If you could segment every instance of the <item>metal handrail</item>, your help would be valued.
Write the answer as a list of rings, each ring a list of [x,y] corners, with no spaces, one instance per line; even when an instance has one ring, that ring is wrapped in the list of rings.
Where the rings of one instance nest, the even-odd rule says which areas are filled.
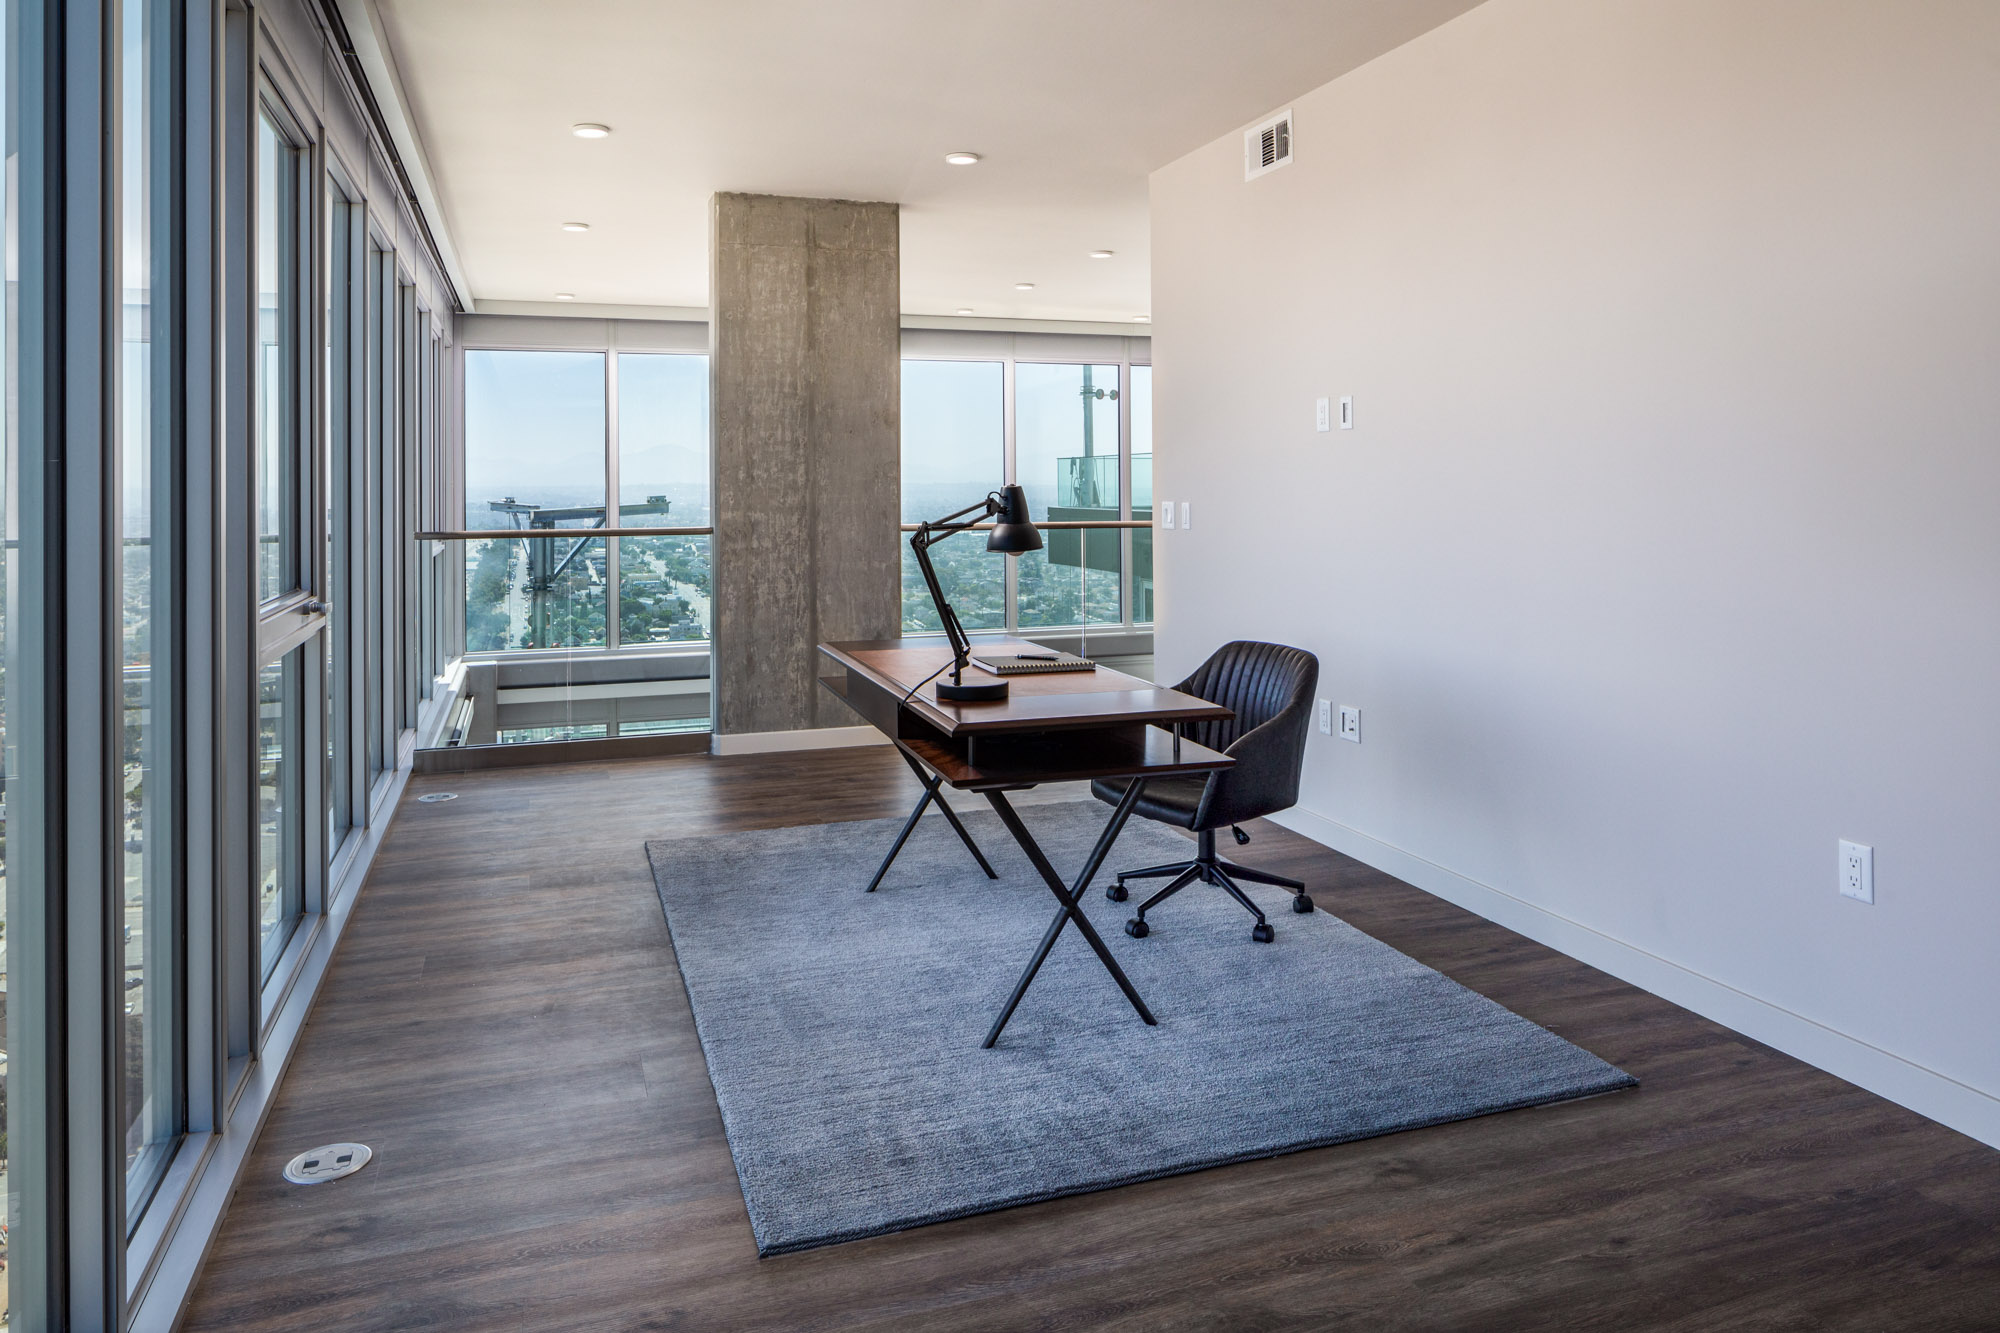
[[[1114,529],[1147,529],[1153,526],[1152,520],[1100,520],[1096,521],[1037,521],[1032,525],[1039,530]],[[989,523],[968,526],[964,531],[989,531],[996,525]],[[906,523],[899,526],[905,532],[917,532],[923,525]]]
[[[414,540],[559,539],[594,539],[602,537],[652,537],[713,535],[713,526],[678,526],[672,527],[571,528],[453,530],[419,531]]]
[[[629,537],[707,536],[715,533],[713,526],[681,526],[672,527],[564,528],[453,530],[421,531],[415,534],[415,540],[563,539]],[[1150,529],[1154,524],[1149,520],[1044,521],[1034,524],[1039,530],[1106,529]],[[922,525],[905,523],[898,526],[902,532],[917,532]],[[981,524],[965,530],[988,531],[995,525]]]

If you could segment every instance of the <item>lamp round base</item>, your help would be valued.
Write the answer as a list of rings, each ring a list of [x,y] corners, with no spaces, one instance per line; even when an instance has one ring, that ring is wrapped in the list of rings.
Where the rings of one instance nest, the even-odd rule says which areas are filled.
[[[984,702],[1005,700],[1008,696],[1008,682],[1003,680],[989,683],[969,684],[956,684],[940,681],[936,688],[937,698],[943,701],[962,702]]]

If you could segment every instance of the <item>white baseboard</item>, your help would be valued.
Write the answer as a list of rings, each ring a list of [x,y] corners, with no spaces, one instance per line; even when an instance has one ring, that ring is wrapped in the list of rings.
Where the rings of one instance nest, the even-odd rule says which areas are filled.
[[[1601,932],[1303,808],[1296,807],[1271,821],[1488,919],[1991,1146],[2000,1147],[2000,1098]]]
[[[751,733],[717,734],[711,738],[711,753],[717,755],[736,755],[888,744],[888,738],[873,726],[849,726]]]

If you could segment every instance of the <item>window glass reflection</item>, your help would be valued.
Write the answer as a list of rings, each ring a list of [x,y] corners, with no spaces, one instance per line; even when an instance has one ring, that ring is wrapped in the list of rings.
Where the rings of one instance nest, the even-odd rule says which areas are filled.
[[[625,353],[618,356],[619,526],[707,526],[710,522],[710,497],[708,357],[695,355]],[[703,536],[623,538],[619,541],[619,632],[622,645],[709,640],[712,630],[710,540]],[[633,727],[621,724],[618,734],[633,734]]]
[[[603,353],[468,350],[465,355],[466,527],[500,532],[598,528],[605,525],[605,358]],[[607,575],[605,541],[582,537],[466,542],[466,640],[469,653],[521,648],[601,646],[606,643]]]
[[[36,701],[26,698],[16,663],[22,640],[16,628],[43,572],[24,537],[17,487],[22,462],[14,455],[17,428],[16,361],[18,238],[14,209],[17,174],[14,46],[0,54],[0,137],[8,154],[0,175],[0,244],[4,244],[4,311],[0,311],[0,366],[10,390],[0,414],[0,1002],[13,1001],[8,1007],[16,1025],[28,1019],[20,1010],[25,991],[29,1005],[48,980],[23,935],[34,928],[23,911],[41,887],[22,873],[39,793],[29,789],[24,774],[36,772],[42,759],[31,730]],[[22,1050],[0,1014],[0,1195],[10,1229],[36,1213],[38,1201],[23,1192],[21,1174],[8,1170],[9,1105],[46,1096],[31,1070],[23,1087],[21,1067],[6,1058]],[[12,1259],[10,1243],[38,1251],[40,1238],[11,1230],[0,1234],[0,1312],[9,1308],[7,1286]],[[13,37],[14,5],[7,5],[7,39]],[[7,818],[10,807],[18,821],[10,844]]]
[[[274,600],[300,586],[298,556],[293,535],[297,520],[295,329],[298,154],[268,111],[260,108],[257,131],[257,346],[256,393],[258,590],[260,602]]]
[[[156,24],[164,0],[121,0],[119,281],[122,291],[118,372],[120,591],[120,854],[123,890],[118,946],[121,962],[124,1118],[129,1214],[135,1220],[150,1199],[179,1126],[177,1013],[174,1003],[174,799],[172,692],[172,638],[179,608],[173,605],[173,443],[166,410],[154,410],[155,384],[168,370],[170,322],[152,300],[156,288],[152,143]]]
[[[933,520],[972,504],[1005,483],[1003,367],[999,362],[905,360],[902,364],[902,522],[915,524]],[[985,551],[985,533],[969,532],[947,538],[930,548],[930,557],[946,597],[966,629],[1000,629],[1006,625],[1004,556]],[[902,627],[905,632],[941,630],[941,624],[908,541],[909,533],[898,533],[902,555]]]
[[[262,974],[268,980],[303,911],[301,740],[303,655],[308,649],[301,647],[261,669],[258,675],[257,863]]]
[[[1035,520],[1102,521],[1120,519],[1119,365],[1020,364],[1016,368],[1016,481],[1024,487]],[[1018,624],[1024,627],[1080,625],[1087,608],[1088,623],[1118,624],[1124,620],[1120,589],[1122,539],[1117,529],[1069,530],[1046,532],[1044,549],[1018,557]]]
[[[1129,409],[1131,442],[1131,518],[1146,520],[1153,514],[1153,453],[1152,366],[1136,364],[1130,368],[1131,401]],[[1149,526],[1130,531],[1132,563],[1131,583],[1134,621],[1143,624],[1154,621],[1153,529]]]

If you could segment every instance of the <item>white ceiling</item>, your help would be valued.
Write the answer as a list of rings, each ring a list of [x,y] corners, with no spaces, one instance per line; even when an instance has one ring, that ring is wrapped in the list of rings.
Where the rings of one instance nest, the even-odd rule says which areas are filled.
[[[546,301],[565,291],[582,304],[706,306],[708,197],[719,190],[895,201],[902,206],[903,311],[910,314],[1128,322],[1149,309],[1147,174],[1467,10],[1479,0],[621,0],[375,0],[382,33],[475,302]],[[610,124],[611,138],[586,142],[569,133],[577,121]],[[942,154],[964,148],[986,155],[977,167],[950,168]],[[586,235],[559,230],[570,219],[591,224]],[[1095,247],[1115,250],[1110,261],[1086,257]]]

